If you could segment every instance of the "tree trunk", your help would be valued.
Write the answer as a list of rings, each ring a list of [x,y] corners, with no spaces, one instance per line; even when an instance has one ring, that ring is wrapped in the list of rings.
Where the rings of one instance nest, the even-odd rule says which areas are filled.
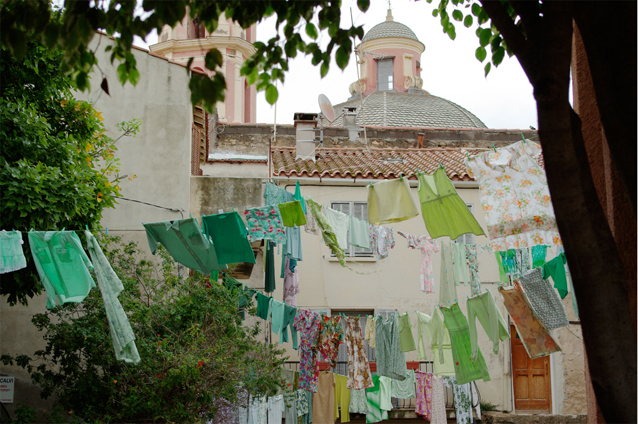
[[[636,168],[637,78],[637,58],[636,54],[637,44],[636,23],[637,1],[606,1],[604,2],[573,2],[573,16],[580,32],[587,55],[590,59],[589,65],[602,125],[607,139],[610,152],[635,216],[637,189]],[[601,31],[601,24],[606,25]]]

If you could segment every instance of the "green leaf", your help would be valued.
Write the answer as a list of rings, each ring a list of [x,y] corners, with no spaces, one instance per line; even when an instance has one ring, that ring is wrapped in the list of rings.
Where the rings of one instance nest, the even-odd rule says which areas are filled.
[[[327,74],[329,70],[329,62],[325,61],[323,61],[322,65],[321,63],[320,72],[321,78],[325,77]]]
[[[464,21],[464,26],[468,28],[472,26],[473,22],[473,18],[472,15],[466,15]]]
[[[207,69],[211,70],[215,70],[218,66],[221,67],[223,63],[223,58],[221,52],[217,49],[212,49],[206,54],[205,59],[205,65]]]
[[[125,63],[121,63],[117,68],[117,70],[118,78],[121,84],[124,84],[127,80],[127,73]]]
[[[485,76],[486,78],[489,73],[491,69],[491,63],[488,62],[485,66]]]
[[[484,48],[486,46],[487,46],[492,35],[492,33],[491,29],[484,28],[483,30],[482,28],[479,34],[480,46]]]
[[[131,83],[131,84],[135,86],[139,81],[140,75],[139,71],[135,68],[134,68],[130,70],[129,76],[129,80]]]
[[[502,62],[506,50],[502,47],[500,47],[495,51],[493,52],[492,57],[492,61],[496,67],[497,66]]]
[[[473,15],[477,17],[479,16],[482,10],[482,7],[477,3],[473,3],[471,8],[472,12]]]
[[[438,9],[434,9],[432,12],[433,17],[437,17],[439,14],[439,13]]]
[[[336,52],[336,62],[340,69],[345,69],[349,61],[350,56],[350,52],[343,47],[345,46],[340,46]]]
[[[309,37],[313,39],[317,39],[318,35],[317,30],[314,24],[310,22],[307,22],[305,29],[306,33]]]
[[[460,21],[459,22],[463,20],[463,14],[460,10],[456,9],[452,12],[452,16],[456,21]]]
[[[266,97],[267,102],[272,105],[277,101],[278,95],[278,91],[276,87],[274,85],[270,84],[268,86],[265,91]]]
[[[370,1],[368,0],[357,0],[357,4],[360,10],[364,12],[365,12],[368,10],[370,5]]]
[[[486,53],[487,53],[484,47],[478,47],[476,50],[475,55],[477,59],[481,62],[483,62],[484,61],[486,57]]]

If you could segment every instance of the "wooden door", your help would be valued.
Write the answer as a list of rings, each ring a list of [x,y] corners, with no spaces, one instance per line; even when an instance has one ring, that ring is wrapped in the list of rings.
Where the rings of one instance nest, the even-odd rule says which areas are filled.
[[[518,335],[514,326],[511,326],[511,344],[514,385],[514,391],[515,409],[518,411],[544,411],[551,412],[551,393],[550,360],[549,356],[542,357],[532,360],[527,353],[523,344]]]

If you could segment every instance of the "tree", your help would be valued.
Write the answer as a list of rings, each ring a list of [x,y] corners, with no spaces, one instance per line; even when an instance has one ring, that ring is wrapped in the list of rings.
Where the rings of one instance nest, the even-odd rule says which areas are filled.
[[[437,12],[445,32],[455,38],[454,19],[470,27],[476,19],[479,24],[477,58],[482,61],[487,57],[486,46],[492,50],[491,62],[485,72],[502,62],[505,53],[516,56],[533,86],[538,109],[540,141],[543,147],[548,181],[578,300],[589,368],[598,401],[608,422],[636,422],[636,352],[635,339],[635,299],[629,299],[634,308],[629,313],[627,281],[617,247],[597,194],[584,146],[580,118],[570,107],[568,95],[573,22],[580,30],[590,63],[594,88],[608,146],[635,217],[636,210],[635,150],[636,94],[636,2],[565,2],[441,0]],[[265,91],[272,104],[278,96],[272,80],[283,81],[287,58],[300,52],[313,55],[313,64],[320,65],[322,75],[327,72],[332,51],[336,47],[337,65],[345,67],[352,46],[351,37],[362,37],[362,28],[340,29],[339,3],[328,1],[289,2],[264,1],[252,2],[249,9],[240,1],[206,3],[199,1],[143,2],[143,8],[151,14],[146,20],[134,16],[131,2],[109,2],[109,10],[102,10],[99,2],[71,2],[59,24],[49,24],[50,11],[46,2],[20,2],[16,0],[1,5],[2,43],[16,55],[22,54],[25,36],[31,30],[49,44],[66,48],[65,66],[74,72],[79,87],[86,86],[88,73],[96,58],[85,48],[97,28],[105,28],[110,34],[121,33],[111,59],[122,60],[120,80],[135,82],[139,78],[130,49],[133,35],[143,36],[165,24],[174,25],[183,17],[186,6],[191,17],[198,16],[209,31],[214,30],[221,12],[246,27],[273,13],[284,27],[285,41],[275,37],[267,43],[257,45],[257,53],[245,62],[241,72]],[[223,82],[215,76],[211,78],[195,76],[191,81],[192,101],[203,100],[208,107],[222,98]],[[320,30],[327,29],[332,41],[324,51],[315,43],[305,44],[299,33],[304,19],[306,33],[314,38],[318,30],[310,22],[316,12]],[[217,70],[222,57],[214,50],[207,54],[207,68]],[[359,1],[359,9],[366,11],[368,1]]]
[[[59,406],[86,421],[111,422],[205,422],[214,418],[225,401],[232,403],[245,402],[244,391],[257,395],[273,395],[283,384],[280,371],[285,358],[275,346],[256,342],[259,326],[253,328],[243,325],[238,313],[239,299],[245,294],[240,291],[232,291],[198,273],[185,279],[177,277],[176,264],[162,247],[159,252],[162,262],[135,259],[143,256],[134,243],[120,245],[119,239],[102,236],[100,242],[109,261],[125,288],[119,296],[123,309],[127,312],[136,338],[135,342],[142,361],[135,366],[115,359],[103,300],[98,289],[93,289],[81,304],[70,303],[35,315],[32,320],[35,326],[44,333],[46,348],[36,352],[34,359],[27,355],[2,355],[4,364],[18,364],[30,372],[34,383],[40,385],[44,399],[54,395]],[[256,310],[250,300],[245,309],[254,314]]]
[[[99,225],[103,210],[114,205],[120,189],[119,160],[115,157],[116,141],[106,135],[101,114],[88,103],[75,100],[72,95],[72,79],[59,72],[59,64],[63,56],[61,52],[48,49],[35,41],[27,44],[25,58],[16,61],[3,47],[0,59],[0,90],[2,95],[0,104],[0,229],[41,230],[81,229]],[[28,267],[2,276],[1,294],[8,295],[8,303],[27,303],[27,298],[39,293],[42,289],[28,247],[25,243],[24,248]],[[122,136],[134,136],[140,127],[139,119],[119,124]]]
[[[439,16],[444,31],[454,40],[455,34],[453,20],[461,21],[469,28],[477,18],[479,45],[475,53],[478,60],[484,61],[487,55],[486,46],[490,45],[492,56],[484,68],[487,75],[492,65],[498,66],[506,54],[515,55],[534,88],[537,105],[539,132],[554,209],[573,277],[590,373],[597,400],[607,422],[636,422],[636,364],[635,301],[627,293],[635,291],[635,268],[632,279],[627,278],[617,245],[602,207],[593,180],[582,131],[582,122],[570,105],[568,96],[573,33],[574,24],[580,31],[587,55],[597,103],[608,147],[635,219],[636,209],[636,53],[636,2],[574,2],[486,1],[441,0],[433,16]]]
[[[111,62],[117,60],[122,62],[118,67],[118,78],[123,85],[127,80],[135,86],[140,76],[131,50],[134,36],[146,37],[153,29],[160,31],[163,25],[176,26],[187,13],[198,20],[211,33],[216,29],[221,14],[238,22],[245,29],[268,16],[277,15],[277,26],[283,25],[284,40],[278,35],[265,43],[255,43],[256,52],[242,67],[241,74],[246,76],[249,84],[256,83],[258,90],[265,90],[267,102],[274,104],[278,94],[274,83],[278,80],[283,82],[289,58],[294,58],[298,51],[313,56],[312,63],[321,67],[321,77],[327,75],[334,48],[336,64],[343,70],[347,66],[352,50],[352,38],[363,37],[363,26],[340,29],[340,0],[312,0],[293,3],[269,0],[251,1],[249,8],[243,0],[218,2],[181,0],[166,2],[148,0],[142,1],[142,8],[148,16],[135,16],[137,2],[123,1],[99,2],[67,1],[60,20],[52,19],[53,12],[47,0],[28,1],[10,0],[0,5],[0,24],[4,30],[0,36],[3,44],[18,60],[25,56],[28,38],[34,36],[50,48],[59,47],[64,49],[63,71],[72,73],[78,88],[83,91],[89,87],[89,73],[97,61],[94,53],[87,46],[97,30],[104,29],[110,35],[119,34],[111,51]],[[219,72],[223,63],[222,55],[216,48],[206,53],[205,66],[216,73],[211,77],[193,74],[190,83],[192,104],[202,103],[211,113],[217,101],[223,101],[226,86],[223,74]],[[308,37],[317,40],[319,31],[327,30],[331,40],[325,50],[316,42],[306,43],[299,34],[303,26]],[[367,10],[370,0],[358,0],[358,6],[363,11]],[[311,21],[315,16],[318,21],[318,29]]]

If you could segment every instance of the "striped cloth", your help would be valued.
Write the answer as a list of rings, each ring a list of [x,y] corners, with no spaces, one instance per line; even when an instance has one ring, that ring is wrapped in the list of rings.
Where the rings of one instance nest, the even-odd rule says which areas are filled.
[[[374,387],[366,389],[367,403],[368,412],[366,414],[366,423],[375,423],[384,420],[388,420],[388,413],[380,408],[380,377],[376,375],[373,375],[373,379]]]

